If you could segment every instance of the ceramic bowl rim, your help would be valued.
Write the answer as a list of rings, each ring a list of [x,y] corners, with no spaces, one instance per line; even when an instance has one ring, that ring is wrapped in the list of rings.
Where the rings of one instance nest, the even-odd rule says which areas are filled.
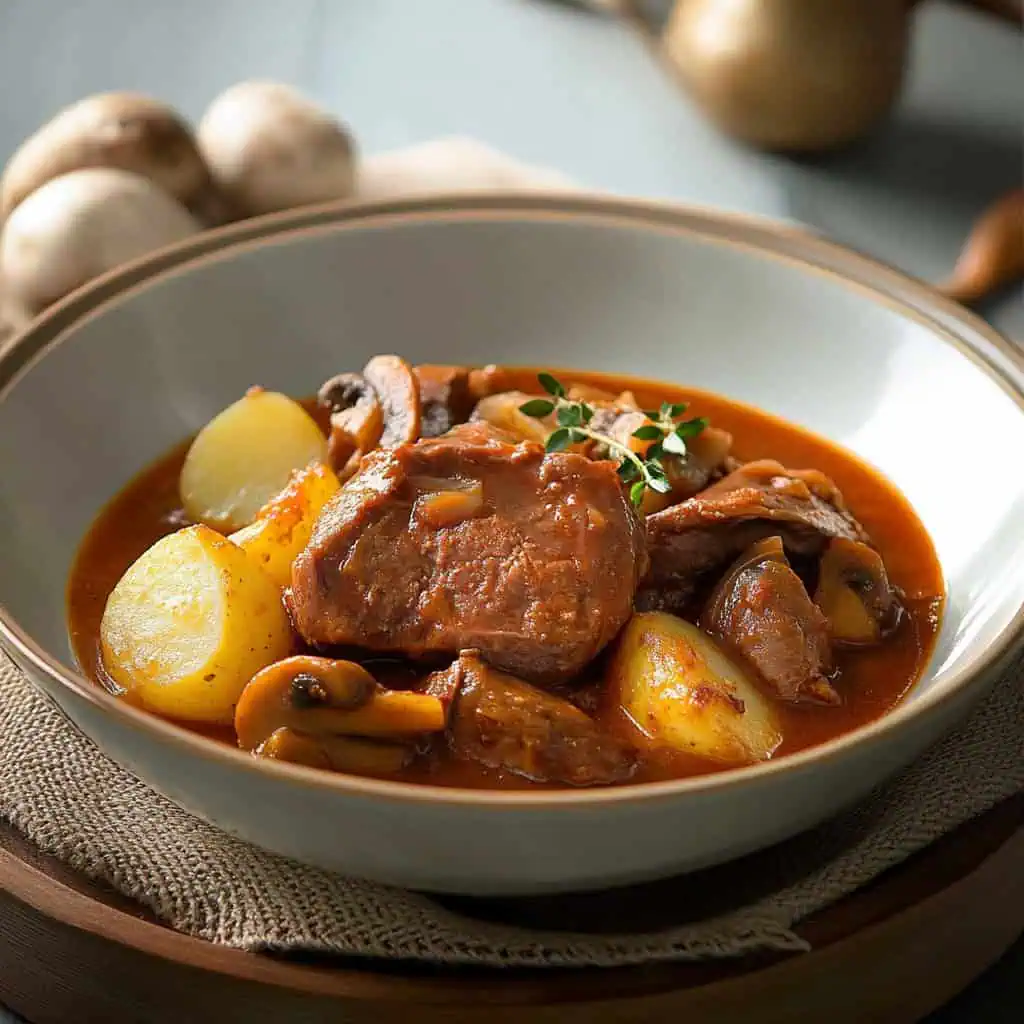
[[[921,324],[977,364],[1024,412],[1024,355],[977,315],[895,268],[785,222],[677,203],[562,193],[459,193],[364,204],[331,203],[262,217],[204,232],[124,265],[79,288],[26,326],[0,352],[0,404],[26,370],[56,347],[84,321],[126,301],[156,283],[263,246],[318,235],[412,223],[569,221],[577,224],[625,226],[758,253],[832,279]],[[972,686],[982,684],[1024,638],[1024,605],[979,656],[976,666],[953,669],[941,693],[931,691],[846,734],[781,759],[702,776],[597,789],[499,792],[400,782],[329,773],[281,762],[260,760],[118,700],[78,672],[64,666],[29,635],[0,602],[0,644],[35,670],[128,726],[195,756],[278,777],[280,783],[294,783],[349,796],[418,804],[459,804],[499,812],[510,809],[548,811],[681,797],[747,785],[842,756],[857,746],[879,743],[910,722],[933,715]]]

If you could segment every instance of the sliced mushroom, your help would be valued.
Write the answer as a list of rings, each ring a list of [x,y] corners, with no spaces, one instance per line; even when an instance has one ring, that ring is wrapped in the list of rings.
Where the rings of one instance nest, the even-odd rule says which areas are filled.
[[[884,564],[878,552],[865,544],[844,538],[832,538],[821,559],[818,584],[814,599],[828,621],[831,638],[838,642],[858,645],[878,643],[896,628],[902,616],[902,607],[888,579]]]
[[[343,372],[324,383],[317,396],[320,405],[330,410],[329,461],[343,481],[351,476],[363,456],[376,447],[390,448],[418,440],[421,429],[421,406],[419,385],[412,369],[403,359],[392,354],[371,358],[361,374]]]
[[[240,747],[255,750],[280,727],[299,727],[300,731],[341,732],[324,728],[321,720],[327,715],[350,713],[371,701],[377,687],[376,680],[364,669],[356,663],[309,656],[295,656],[274,663],[253,676],[242,692],[235,711],[235,728]]]
[[[437,697],[424,693],[384,690],[364,668],[354,662],[303,655],[278,661],[254,675],[241,694],[235,713],[235,729],[240,747],[264,756],[358,772],[370,760],[377,766],[372,771],[385,771],[387,765],[402,766],[411,755],[411,741],[422,735],[443,730],[447,721],[444,705]]]
[[[455,426],[468,420],[473,409],[474,401],[469,384],[470,371],[468,367],[433,364],[425,364],[414,367],[413,371],[417,381],[421,407],[421,436],[434,437],[442,435]]]
[[[379,442],[380,447],[390,448],[419,440],[421,427],[421,409],[419,388],[415,374],[407,362],[396,355],[379,355],[371,359],[363,369],[363,377],[374,387],[383,409],[384,427]]]
[[[277,729],[256,751],[259,756],[334,771],[342,771],[357,774],[391,774],[400,770],[411,760],[413,752],[411,747],[331,735],[313,737],[285,727]]]
[[[342,373],[326,381],[318,393],[318,403],[331,411],[328,455],[332,468],[344,479],[360,457],[377,446],[384,431],[384,411],[376,390],[362,375],[354,373]]]

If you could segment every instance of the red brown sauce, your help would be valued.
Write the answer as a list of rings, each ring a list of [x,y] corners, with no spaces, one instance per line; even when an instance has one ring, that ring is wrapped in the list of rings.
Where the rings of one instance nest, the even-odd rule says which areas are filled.
[[[618,375],[573,370],[564,380],[590,384],[611,392],[633,391],[642,407],[655,407],[662,401],[690,402],[692,414],[704,416],[734,435],[734,452],[743,462],[770,457],[792,468],[816,468],[830,477],[842,492],[852,512],[864,526],[884,560],[891,582],[903,592],[906,612],[897,631],[878,647],[838,650],[836,657],[843,703],[835,707],[777,704],[784,740],[774,756],[779,757],[823,743],[880,717],[900,702],[921,675],[936,641],[944,599],[943,579],[932,543],[906,499],[890,482],[854,456],[823,439],[761,411],[709,392]],[[84,538],[70,575],[67,595],[70,638],[83,673],[102,687],[117,690],[104,670],[100,650],[100,624],[107,597],[128,567],[157,540],[187,524],[178,495],[178,477],[188,446],[186,441],[146,469],[109,502]],[[397,776],[403,781],[488,789],[550,788],[520,777],[428,752]],[[676,754],[645,760],[628,784],[712,773],[720,768],[706,760]],[[412,666],[377,657],[364,662],[384,685],[408,689],[422,673]],[[500,390],[536,391],[536,369],[500,368]],[[182,723],[182,727],[235,745],[233,730]],[[612,715],[607,725],[615,730],[627,726]],[[580,703],[598,702],[586,691]]]

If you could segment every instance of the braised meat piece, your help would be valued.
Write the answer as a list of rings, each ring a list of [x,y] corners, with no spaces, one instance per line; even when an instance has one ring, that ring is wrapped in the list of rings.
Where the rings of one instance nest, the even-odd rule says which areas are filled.
[[[839,537],[831,539],[821,559],[817,588],[813,599],[826,616],[833,641],[854,645],[877,644],[896,629],[902,617],[903,609],[895,589],[891,586],[881,557],[875,550],[860,542]]]
[[[758,675],[777,698],[785,701],[836,704],[841,700],[828,678],[831,667],[828,621],[809,596],[802,582],[787,562],[781,537],[773,536],[755,543],[735,562],[714,590],[701,618],[700,625],[739,655]]]
[[[358,472],[323,510],[307,548],[295,559],[289,604],[297,630],[312,645],[341,644],[413,656],[477,648],[492,665],[535,681],[557,681],[577,674],[616,634],[630,615],[637,584],[646,567],[643,526],[624,495],[612,462],[594,462],[570,452],[546,454],[539,444],[516,444],[487,424],[464,424],[440,438],[373,452],[363,459]]]
[[[601,731],[587,714],[563,698],[543,691],[511,675],[496,670],[483,661],[477,652],[465,651],[449,669],[433,674],[428,683],[428,693],[457,691],[449,721],[448,738],[451,751],[457,757],[539,781],[581,786],[624,781],[633,773],[637,762],[633,750],[615,737]]]
[[[740,467],[692,498],[646,518],[651,569],[642,586],[637,605],[643,609],[685,610],[705,577],[719,571],[753,543],[770,536],[779,535],[788,552],[805,555],[820,555],[830,537],[840,537],[864,543],[868,541],[863,529],[847,509],[838,488],[823,474],[815,470],[789,470],[773,460],[761,460]]]

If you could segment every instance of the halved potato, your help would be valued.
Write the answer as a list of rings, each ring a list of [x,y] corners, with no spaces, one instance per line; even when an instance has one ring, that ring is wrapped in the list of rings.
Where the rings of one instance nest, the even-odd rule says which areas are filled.
[[[242,549],[206,526],[193,526],[177,531],[154,544],[125,573],[108,598],[100,628],[103,663],[110,676],[146,708],[168,717],[214,724],[231,724],[237,700],[249,679],[267,665],[289,655],[293,636],[276,584]]]
[[[622,633],[608,669],[609,690],[650,745],[666,747],[726,764],[743,764],[768,759],[782,741],[782,733],[772,705],[710,639],[695,626],[670,614],[650,612],[634,614]]]
[[[286,486],[292,472],[315,462],[327,462],[327,441],[319,427],[300,405],[283,394],[252,388],[246,395],[219,414],[200,431],[189,449],[181,473],[179,486],[184,509],[192,519],[225,531],[236,530],[251,523],[260,509]]]
[[[314,463],[293,473],[288,485],[259,510],[253,523],[230,535],[230,539],[257,562],[281,589],[291,584],[291,563],[307,544],[320,511],[341,486],[335,474],[323,463]]]

